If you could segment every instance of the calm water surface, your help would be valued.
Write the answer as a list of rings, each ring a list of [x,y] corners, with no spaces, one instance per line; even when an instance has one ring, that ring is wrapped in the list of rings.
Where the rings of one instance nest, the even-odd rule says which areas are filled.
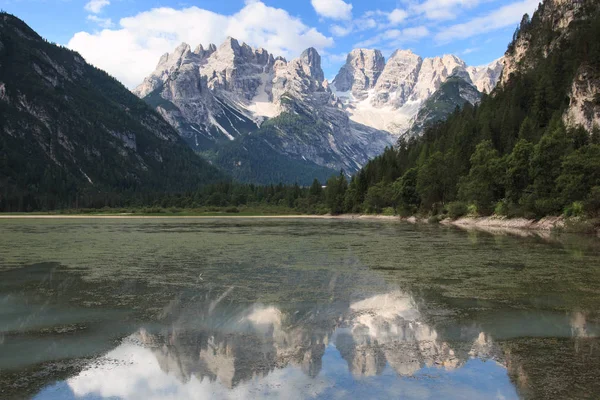
[[[267,398],[382,399],[600,399],[600,240],[581,236],[521,237],[462,231],[451,228],[384,222],[313,220],[193,219],[121,220],[0,220],[0,398],[5,399],[227,399]]]

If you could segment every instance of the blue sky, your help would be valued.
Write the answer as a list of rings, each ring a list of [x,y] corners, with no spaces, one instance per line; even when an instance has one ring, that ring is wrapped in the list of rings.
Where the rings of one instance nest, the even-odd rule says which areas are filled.
[[[502,56],[524,12],[534,12],[539,0],[198,0],[194,1],[158,0],[0,0],[0,8],[18,16],[47,39],[77,50],[90,62],[106,70],[129,87],[134,87],[154,69],[161,55],[185,41],[193,47],[222,42],[226,36],[233,36],[255,47],[264,47],[271,52],[289,59],[298,55],[303,49],[311,46],[317,48],[323,57],[323,67],[327,78],[333,78],[350,50],[357,47],[378,48],[387,58],[396,48],[409,49],[424,57],[455,53],[470,65],[482,65]]]

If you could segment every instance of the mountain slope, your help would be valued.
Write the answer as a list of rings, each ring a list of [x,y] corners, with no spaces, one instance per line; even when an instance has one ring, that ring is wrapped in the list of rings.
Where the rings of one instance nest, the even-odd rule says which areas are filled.
[[[2,13],[0,19],[0,130],[0,210],[20,210],[65,207],[91,202],[108,192],[127,192],[188,190],[223,177],[219,172],[191,151],[183,142],[176,131],[157,114],[119,83],[105,73],[89,65],[76,53],[46,42],[17,17]]]
[[[405,139],[422,136],[426,128],[438,122],[446,120],[457,108],[461,108],[468,103],[472,105],[479,103],[482,95],[470,82],[469,76],[463,76],[453,75],[446,80],[435,93],[426,100],[417,115],[411,123],[411,127],[406,133],[401,136],[401,139]]]

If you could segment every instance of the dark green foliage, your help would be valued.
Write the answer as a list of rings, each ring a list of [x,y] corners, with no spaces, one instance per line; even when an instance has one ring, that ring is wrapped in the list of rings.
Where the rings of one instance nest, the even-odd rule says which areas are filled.
[[[479,144],[471,158],[471,168],[468,175],[462,177],[459,184],[459,197],[465,201],[470,201],[474,203],[480,213],[487,214],[493,212],[493,204],[495,200],[503,197],[503,183],[505,172],[505,167],[501,158],[497,150],[493,148],[491,141],[487,140]]]
[[[534,149],[533,144],[524,139],[520,139],[516,144],[512,152],[506,156],[506,166],[505,179],[506,199],[510,202],[517,204],[531,183],[530,164]]]
[[[447,206],[448,216],[453,219],[457,219],[464,216],[468,214],[469,210],[468,206],[466,203],[458,201],[459,202],[453,202],[448,204]]]
[[[414,214],[417,210],[421,203],[421,199],[417,188],[418,174],[419,170],[415,168],[411,168],[400,178],[393,184],[392,189],[394,193],[394,199],[400,210],[401,214],[406,215]]]
[[[344,207],[344,203],[346,192],[348,188],[348,183],[345,175],[342,170],[337,177],[332,177],[327,181],[326,194],[326,203],[328,207],[332,214],[341,214],[345,211]]]
[[[592,188],[600,186],[600,146],[596,145],[591,145],[582,147],[578,150],[568,155],[565,159],[562,166],[562,172],[557,181],[558,190],[561,194],[561,201],[566,204],[585,199],[592,192]]]

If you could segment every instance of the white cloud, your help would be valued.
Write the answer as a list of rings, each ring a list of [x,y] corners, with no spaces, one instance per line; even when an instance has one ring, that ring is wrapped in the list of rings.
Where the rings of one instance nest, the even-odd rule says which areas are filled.
[[[81,53],[86,60],[116,77],[128,87],[133,88],[152,72],[161,56],[168,52],[172,52],[182,41],[194,46],[198,44],[222,43],[227,36],[232,36],[253,46],[264,47],[274,54],[289,57],[297,56],[305,49],[312,46],[321,51],[334,45],[333,39],[325,36],[314,28],[305,25],[301,20],[291,16],[285,10],[269,7],[260,1],[249,1],[240,11],[233,15],[223,15],[195,7],[182,9],[158,8],[119,20],[119,29],[106,29],[96,33],[80,32],[74,35],[68,43],[68,47]]]
[[[406,20],[409,16],[407,11],[400,9],[394,9],[393,11],[389,12],[378,10],[373,10],[365,12],[361,17],[341,24],[336,24],[330,27],[330,31],[334,36],[341,37],[347,36],[351,33],[362,32],[375,29],[381,31],[395,27]]]
[[[476,52],[480,50],[480,48],[468,48],[464,50],[463,50],[461,54],[466,55]]]
[[[369,39],[360,42],[354,45],[355,48],[371,47],[378,44],[382,44],[387,48],[395,47],[396,48],[405,43],[415,41],[431,35],[426,26],[416,26],[403,29],[391,29],[383,32]]]
[[[113,25],[113,21],[109,18],[102,18],[95,15],[87,15],[87,20],[97,23],[100,27],[105,28],[111,28]]]
[[[88,11],[92,13],[97,14],[101,12],[103,8],[111,4],[109,0],[91,0],[86,4],[84,8]]]
[[[403,22],[408,16],[408,14],[405,10],[399,9],[395,9],[389,14],[388,15],[388,20],[393,24],[399,24]]]
[[[487,15],[475,18],[465,23],[453,25],[443,29],[436,34],[435,38],[438,43],[447,43],[454,40],[464,39],[488,32],[504,28],[518,24],[522,17],[526,13],[532,13],[538,6],[540,0],[522,0],[502,7],[491,12]]]
[[[353,30],[353,26],[348,26],[334,25],[330,27],[330,30],[333,35],[337,37],[343,37],[349,35]]]
[[[413,7],[416,12],[424,14],[426,18],[433,20],[447,20],[456,18],[461,8],[473,8],[480,4],[482,0],[427,0]],[[483,0],[486,2],[492,0]]]
[[[339,20],[348,20],[352,18],[352,4],[345,3],[343,0],[311,0],[311,3],[317,14],[323,17],[328,18]]]

